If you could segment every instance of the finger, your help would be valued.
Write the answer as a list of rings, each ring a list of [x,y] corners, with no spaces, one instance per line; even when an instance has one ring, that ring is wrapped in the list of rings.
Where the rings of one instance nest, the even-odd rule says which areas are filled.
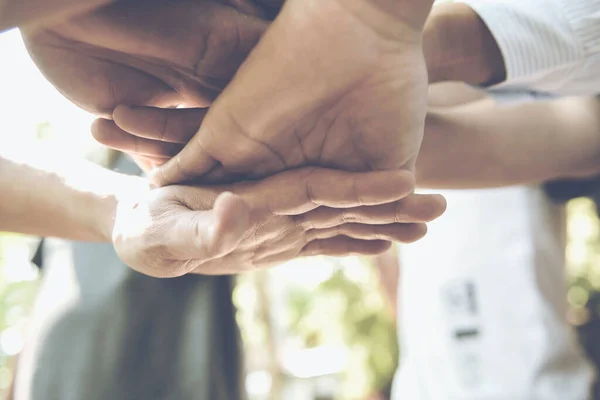
[[[144,138],[164,142],[185,144],[194,136],[206,113],[206,109],[172,109],[144,107],[118,106],[113,114],[113,120],[120,130],[116,130],[114,126],[101,124],[93,127],[93,136],[101,143],[110,147],[122,149],[127,152],[132,152],[131,148],[142,147],[148,152],[153,151],[157,154],[152,156],[154,169],[164,164],[172,157],[164,157],[159,154],[164,153],[169,147],[146,142],[135,138]],[[213,184],[233,183],[244,179],[244,175],[233,173],[224,169],[221,165],[214,164],[207,175],[197,177],[193,174],[183,174],[186,182]],[[171,181],[163,180],[158,170],[153,173],[152,180],[161,185],[171,183]],[[183,147],[177,147],[178,151]]]
[[[337,236],[329,239],[315,240],[306,245],[299,256],[316,256],[320,255],[341,257],[339,256],[362,255],[373,255],[380,254],[388,250],[391,246],[391,242],[378,240],[368,241],[341,236]]]
[[[243,238],[250,225],[250,210],[240,197],[226,192],[218,196],[213,205],[213,209],[209,211],[189,212],[181,214],[173,230],[166,239],[166,243],[170,248],[173,255],[179,259],[185,259],[194,260],[193,264],[195,269],[200,264],[223,257],[233,252]]]
[[[427,226],[423,223],[394,224],[384,225],[371,225],[353,224],[349,223],[331,228],[323,229],[317,229],[306,232],[310,240],[327,239],[339,236],[345,236],[362,240],[380,240],[404,243],[412,243],[424,237],[427,231]]]
[[[200,181],[205,184],[222,184],[240,182],[245,180],[245,175],[232,173],[224,169],[221,164],[218,164],[207,173],[200,178]]]
[[[407,196],[413,191],[415,183],[413,174],[405,170],[364,172],[359,173],[310,167],[282,173],[267,179],[257,184],[244,186],[244,197],[249,203],[258,206],[266,202],[269,211],[276,215],[296,215],[308,212],[320,206],[325,206],[335,208],[349,208],[368,205],[378,205],[396,201]]]
[[[214,121],[231,119],[223,116],[227,114],[222,112],[210,119],[211,112],[209,111],[202,126],[181,152],[173,159],[157,169],[152,176],[152,180],[158,185],[164,185],[189,180],[203,175],[213,168],[217,161],[221,162],[227,171],[244,175],[261,176],[267,171],[280,171],[286,169],[286,165],[281,158],[268,147],[245,136],[241,131],[242,127],[231,121],[224,123]]]
[[[252,247],[251,255],[253,260],[258,260],[279,254],[288,254],[291,258],[296,257],[309,241],[309,236],[301,230],[297,229],[288,230],[288,231],[278,229],[279,233],[275,232],[261,232],[257,233],[257,239]]]
[[[194,274],[215,276],[226,275],[232,275],[242,273],[254,269],[252,263],[239,254],[231,253],[221,258],[208,261],[198,266],[190,272]]]
[[[165,186],[177,183],[193,181],[202,182],[201,177],[217,165],[217,161],[205,153],[199,151],[196,157],[197,162],[190,167],[190,164],[185,162],[181,157],[181,153],[148,173],[148,179],[157,186]]]
[[[224,192],[218,196],[214,203],[213,210],[217,223],[211,225],[203,224],[199,224],[199,231],[200,236],[204,236],[206,240],[200,242],[206,243],[209,252],[215,258],[221,257],[233,251],[240,242],[250,225],[250,217],[251,211],[245,202],[238,196],[228,192]]]
[[[329,228],[348,223],[356,223],[374,225],[401,223],[430,222],[443,214],[446,208],[446,199],[440,195],[426,195],[412,194],[405,198],[391,203],[375,206],[366,206],[343,209],[338,209],[322,206],[306,213],[294,216],[294,219],[306,229],[320,229]]]
[[[391,247],[391,243],[384,241],[369,241],[359,240],[347,237],[340,236],[335,238],[320,240],[316,240],[310,243],[300,251],[296,248],[276,253],[265,253],[257,252],[252,261],[252,265],[256,268],[266,268],[276,266],[299,257],[318,256],[333,256],[338,257],[356,255],[374,255],[383,253]]]
[[[104,119],[96,119],[92,125],[91,129],[92,135],[98,142],[114,149],[128,153],[158,158],[171,158],[181,150],[182,146],[177,144],[157,141],[135,136],[121,129],[112,121]]]
[[[152,170],[158,166],[163,164],[170,158],[162,158],[148,157],[137,155],[130,155],[135,162],[141,169],[142,171],[147,172]]]
[[[167,109],[144,107],[118,106],[113,113],[113,119],[118,127],[127,132],[139,137],[165,142],[185,144],[189,142],[194,135],[198,130],[208,109],[195,108],[187,109]]]
[[[147,171],[153,169],[155,166],[153,162],[141,156],[132,155],[131,157],[139,168],[143,171]]]
[[[220,164],[216,164],[212,169],[203,176],[191,179],[184,182],[185,185],[200,186],[204,186],[211,185],[215,188],[225,190],[232,190],[232,185],[227,186],[224,184],[231,184],[244,181],[247,178],[243,175],[231,173],[225,170]],[[167,162],[170,159],[153,159],[155,168]],[[214,186],[218,184],[220,186]]]
[[[192,272],[194,273],[208,275],[217,275],[232,274],[270,267],[290,260],[297,257],[302,249],[306,244],[306,240],[299,240],[292,238],[284,234],[280,241],[271,241],[258,247],[254,247],[250,250],[239,247],[234,251],[221,258],[211,260],[203,263]],[[261,260],[267,260],[265,263]]]
[[[225,193],[216,199],[211,210],[194,211],[171,196],[166,199],[158,197],[136,205],[134,213],[128,205],[120,205],[115,220],[115,232],[119,234],[117,242],[119,254],[126,263],[144,273],[156,277],[172,277],[184,275],[197,268],[199,264],[222,257],[234,250],[248,229],[250,212],[248,208],[240,198],[230,193]],[[196,193],[187,193],[191,197],[201,191],[193,188],[188,190]],[[159,196],[161,192],[156,191],[151,193]]]

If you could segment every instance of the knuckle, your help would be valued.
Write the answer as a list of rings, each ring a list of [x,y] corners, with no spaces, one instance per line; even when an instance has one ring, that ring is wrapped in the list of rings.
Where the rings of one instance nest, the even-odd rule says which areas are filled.
[[[184,178],[184,179],[191,178],[194,176],[193,171],[192,171],[185,167],[185,165],[183,162],[181,153],[180,153],[175,156],[175,164],[178,172],[180,176]]]
[[[316,167],[308,167],[303,170],[304,176],[303,181],[304,179],[304,183],[306,194],[306,198],[312,203],[317,205],[318,196],[316,193],[318,192],[317,188],[318,184],[315,173],[320,169]]]
[[[401,223],[406,222],[406,219],[404,209],[404,201],[397,201],[394,206],[394,222],[397,223]]]
[[[352,212],[346,210],[342,210],[340,214],[339,219],[340,219],[342,223],[352,223],[357,222],[358,218],[356,214]]]
[[[359,188],[358,190],[357,180],[353,178],[352,183],[352,194],[358,206],[362,206],[366,203],[365,202],[361,195]]]
[[[427,231],[427,225],[423,223],[417,223],[419,224],[415,224],[411,225],[407,235],[404,241],[406,243],[413,243],[421,239],[426,235]]]
[[[159,141],[164,142],[168,135],[170,124],[170,114],[169,112],[165,112],[162,117],[163,121],[162,120],[162,125],[159,132]]]

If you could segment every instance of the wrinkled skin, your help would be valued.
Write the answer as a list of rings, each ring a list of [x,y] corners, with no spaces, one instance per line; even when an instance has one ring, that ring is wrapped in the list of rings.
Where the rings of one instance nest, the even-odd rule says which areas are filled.
[[[445,201],[439,196],[405,197],[414,189],[414,180],[410,173],[399,171],[372,172],[359,174],[310,167],[278,174],[259,182],[247,182],[224,186],[200,187],[172,186],[155,189],[142,199],[120,204],[116,215],[113,239],[116,251],[126,264],[143,273],[158,277],[174,277],[189,273],[212,274],[230,274],[272,266],[300,256],[324,255],[375,254],[385,251],[392,240],[407,243],[420,239],[426,232],[425,223],[437,217],[445,210]]]
[[[160,183],[172,183],[211,172],[213,181],[262,177],[305,165],[331,166],[351,171],[412,169],[419,148],[424,114],[421,106],[426,94],[426,79],[420,45],[420,22],[407,7],[384,5],[384,1],[348,0],[327,0],[323,9],[314,1],[291,0],[263,40],[270,16],[275,16],[280,3],[262,0],[255,4],[245,1],[230,0],[227,4],[209,0],[124,1],[40,30],[24,32],[24,38],[34,61],[57,89],[78,106],[105,118],[114,118],[117,105],[168,108],[176,106],[207,107],[226,86],[243,62],[243,67],[207,115],[198,134],[178,157],[168,162],[158,175]],[[254,245],[263,241],[245,242],[246,221],[242,218],[224,231],[238,239],[216,240],[228,249],[201,255],[189,253],[163,253],[172,216],[183,210],[209,210],[215,203],[185,203],[177,194],[183,187],[156,190],[154,196],[129,209],[121,207],[120,215],[139,223],[119,225],[122,229],[115,237],[115,245],[124,261],[145,273],[160,276],[177,276],[187,272],[233,273],[219,269],[227,258],[244,269],[306,254],[310,240],[343,240],[359,234],[347,231],[328,231],[333,238],[298,232],[298,237],[306,237],[282,253],[277,253],[275,243],[267,242],[274,253],[257,260]],[[422,222],[437,217],[444,199],[412,195],[405,200],[413,205],[396,228],[411,231],[412,222]],[[382,244],[378,237],[392,240],[411,241],[425,233],[420,225],[421,232],[408,238],[370,228],[363,238]],[[246,199],[240,201],[222,200],[212,212],[236,216]],[[267,218],[264,202],[249,204],[248,222]],[[134,108],[122,106],[121,118],[135,117]],[[157,259],[175,267],[167,272],[155,268]],[[219,224],[213,220],[205,226],[205,232],[219,232]],[[436,203],[425,219],[415,211]],[[196,238],[190,230],[180,238],[188,245]],[[116,123],[104,121],[96,127],[118,129]],[[141,211],[152,211],[150,220],[139,220]],[[138,264],[136,256],[154,255]],[[288,188],[297,188],[294,180],[287,181]],[[319,207],[314,212],[321,213],[328,208]],[[327,247],[316,246],[323,255]],[[238,248],[242,256],[232,258]],[[344,252],[354,252],[347,245]]]
[[[264,19],[265,12],[251,2],[231,0],[230,5],[212,0],[150,0],[146,1],[121,1],[88,14],[77,16],[44,29],[23,32],[24,40],[33,59],[47,79],[65,96],[80,107],[102,117],[110,118],[114,108],[119,104],[170,107],[178,105],[207,106],[221,91],[265,31],[268,21]]]
[[[427,1],[413,0],[398,1],[386,0],[289,0],[265,35],[243,64],[231,83],[211,107],[197,133],[183,151],[159,168],[153,178],[160,184],[176,183],[204,175],[220,164],[226,172],[257,178],[304,165],[317,165],[355,171],[391,169],[413,170],[422,139],[427,99],[427,76],[421,41],[422,28],[430,6]]]

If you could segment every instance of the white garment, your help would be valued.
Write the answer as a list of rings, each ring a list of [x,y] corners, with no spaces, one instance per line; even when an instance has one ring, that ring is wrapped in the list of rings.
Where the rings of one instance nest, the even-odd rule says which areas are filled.
[[[562,208],[550,204],[540,188],[512,187],[499,189],[452,191],[443,192],[448,201],[448,211],[440,219],[430,224],[428,235],[423,240],[400,249],[401,275],[399,293],[399,337],[401,348],[401,361],[394,388],[393,400],[586,400],[593,377],[592,369],[584,358],[566,321],[566,286],[564,276],[564,221]]]
[[[520,87],[564,95],[587,95],[600,93],[600,0],[456,0],[470,6],[485,22],[498,44],[503,56],[507,72],[507,80],[499,87]]]

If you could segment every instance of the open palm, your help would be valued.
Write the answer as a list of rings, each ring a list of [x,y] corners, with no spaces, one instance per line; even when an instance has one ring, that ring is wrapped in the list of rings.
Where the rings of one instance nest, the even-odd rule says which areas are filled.
[[[427,15],[427,1],[347,0],[289,0],[273,24],[242,66],[230,84],[208,112],[197,134],[177,156],[159,168],[154,177],[160,184],[174,183],[205,174],[219,162],[227,172],[259,177],[303,165],[317,165],[355,171],[386,169],[413,169],[422,139],[427,96],[427,75],[421,47],[421,27]],[[418,11],[409,7],[411,2],[420,6]]]

